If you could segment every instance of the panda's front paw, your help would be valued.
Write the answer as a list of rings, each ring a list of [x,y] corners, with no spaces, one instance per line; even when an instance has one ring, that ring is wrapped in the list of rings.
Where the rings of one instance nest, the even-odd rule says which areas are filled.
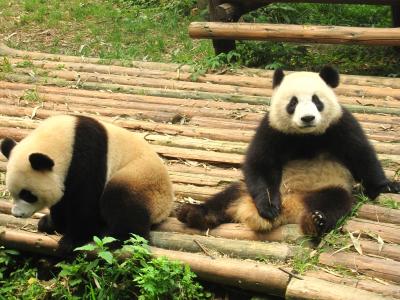
[[[273,220],[280,214],[281,208],[280,198],[279,195],[271,199],[271,201],[266,197],[265,196],[261,197],[257,197],[255,200],[255,204],[259,214],[261,217],[269,220]]]
[[[392,181],[390,181],[382,188],[381,193],[400,193],[400,182]]]
[[[38,225],[38,231],[47,233],[48,234],[53,234],[55,231],[55,229],[52,221],[50,215],[45,215],[39,220]]]

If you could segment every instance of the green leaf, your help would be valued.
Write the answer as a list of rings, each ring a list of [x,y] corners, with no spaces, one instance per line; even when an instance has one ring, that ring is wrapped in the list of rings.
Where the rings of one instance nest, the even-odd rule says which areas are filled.
[[[102,239],[100,239],[96,236],[94,236],[93,239],[96,244],[100,247],[104,246],[103,245],[103,242],[100,240]]]
[[[104,259],[107,263],[112,264],[113,260],[113,256],[111,252],[109,251],[102,251],[98,253],[98,256]]]
[[[79,247],[75,248],[74,251],[92,251],[96,249],[97,247],[95,245],[91,244],[89,244]]]
[[[112,237],[104,237],[102,240],[103,245],[111,243],[115,241],[116,241],[118,240]]]

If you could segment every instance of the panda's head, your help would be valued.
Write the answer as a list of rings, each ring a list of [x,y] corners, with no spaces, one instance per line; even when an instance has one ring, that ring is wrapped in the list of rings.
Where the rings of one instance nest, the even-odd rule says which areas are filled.
[[[31,146],[27,140],[26,144],[24,140],[17,144],[11,139],[7,138],[1,141],[1,151],[4,156],[8,158],[6,178],[6,186],[14,201],[14,205],[12,208],[12,214],[17,217],[28,218],[36,212],[46,207],[50,207],[59,201],[63,195],[63,181],[54,170],[54,161],[47,154],[32,151]]]
[[[289,134],[323,134],[329,126],[340,118],[342,114],[342,109],[333,90],[339,83],[339,75],[337,71],[329,66],[325,66],[320,73],[304,72],[297,72],[285,75],[281,69],[275,71],[273,79],[273,85],[274,91],[271,100],[271,104],[269,116],[270,125],[277,130]]]

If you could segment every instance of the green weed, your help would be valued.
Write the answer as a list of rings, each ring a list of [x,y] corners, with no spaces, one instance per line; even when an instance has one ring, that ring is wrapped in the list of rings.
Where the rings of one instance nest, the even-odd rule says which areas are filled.
[[[2,62],[0,59],[0,72],[9,73],[13,71],[13,69],[11,63],[7,57],[3,57],[3,58]]]
[[[118,253],[111,252],[108,248],[109,244],[115,242],[115,239],[108,237],[101,239],[94,237],[94,243],[75,249],[83,253],[71,264],[60,263],[61,270],[59,283],[52,297],[78,297],[90,295],[96,299],[127,299],[131,298],[146,299],[207,299],[211,297],[195,280],[195,275],[190,270],[188,266],[162,257],[152,259],[146,239],[134,235],[125,244],[120,253],[124,253],[123,261],[118,257]],[[87,251],[96,252],[96,257],[88,263]]]
[[[378,202],[383,206],[394,209],[400,209],[400,205],[399,202],[392,199],[388,198],[385,197]]]
[[[22,94],[21,99],[31,103],[38,103],[42,102],[42,101],[38,92],[36,88],[35,89],[31,89],[25,90],[23,96]]]

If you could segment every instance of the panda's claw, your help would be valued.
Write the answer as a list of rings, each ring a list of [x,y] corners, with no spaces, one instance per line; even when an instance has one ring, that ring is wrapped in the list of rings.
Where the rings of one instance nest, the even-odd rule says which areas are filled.
[[[320,211],[316,210],[312,212],[311,216],[316,229],[319,233],[323,233],[326,223],[326,216]]]
[[[400,182],[393,181],[389,181],[384,187],[381,191],[381,193],[400,193]]]

